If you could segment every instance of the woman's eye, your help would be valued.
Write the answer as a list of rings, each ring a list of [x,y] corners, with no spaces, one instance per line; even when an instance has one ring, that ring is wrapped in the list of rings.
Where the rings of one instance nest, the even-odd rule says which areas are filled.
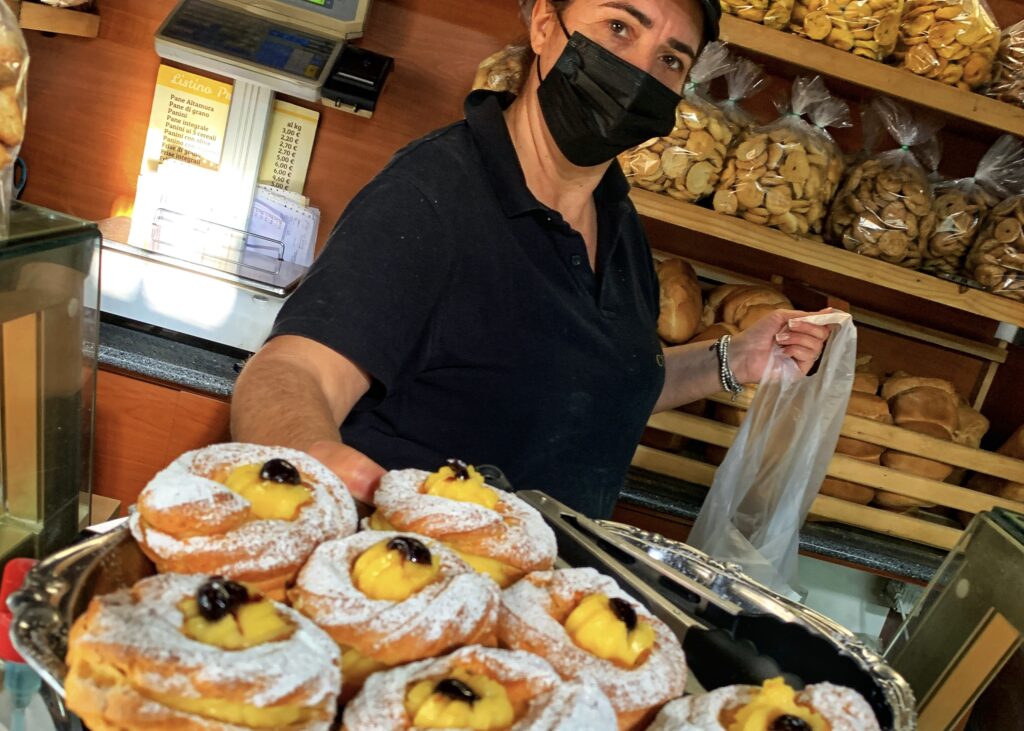
[[[609,22],[609,27],[614,35],[622,36],[626,35],[628,29],[625,23],[621,21],[617,20],[613,20]]]
[[[684,64],[679,58],[673,55],[665,55],[662,59],[667,68],[676,71],[684,70]]]

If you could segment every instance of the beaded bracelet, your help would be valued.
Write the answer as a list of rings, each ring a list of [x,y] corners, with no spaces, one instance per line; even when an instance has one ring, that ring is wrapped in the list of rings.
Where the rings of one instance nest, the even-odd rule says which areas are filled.
[[[724,390],[732,394],[732,400],[735,401],[737,396],[744,391],[744,386],[737,380],[730,367],[729,360],[729,345],[731,340],[731,336],[727,334],[722,336],[714,345],[719,361],[719,371],[720,381]]]

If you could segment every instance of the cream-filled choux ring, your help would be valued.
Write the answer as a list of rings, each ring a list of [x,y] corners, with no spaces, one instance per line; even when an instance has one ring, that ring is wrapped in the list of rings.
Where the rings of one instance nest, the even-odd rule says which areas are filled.
[[[227,442],[185,453],[158,474],[146,485],[130,518],[131,533],[160,572],[216,574],[247,583],[274,598],[282,599],[286,583],[292,581],[317,544],[356,532],[357,518],[354,502],[341,480],[318,461],[297,450]]]
[[[615,731],[615,715],[608,700],[594,684],[586,681],[565,681],[542,659],[529,653],[474,646],[469,646],[442,657],[412,663],[370,676],[360,693],[345,707],[342,731],[400,731],[439,728],[479,731]]]
[[[608,697],[617,713],[621,729],[643,728],[664,703],[682,694],[687,676],[686,660],[678,640],[668,627],[623,591],[614,580],[588,567],[532,573],[503,592],[499,628],[499,641],[502,646],[529,651],[544,657],[565,678],[587,678],[596,683]]]
[[[295,731],[327,731],[334,719],[341,680],[339,650],[331,638],[300,613],[284,605],[250,594],[245,587],[217,576],[163,574],[144,579],[131,588],[93,598],[86,612],[77,619],[70,632],[65,689],[68,706],[94,731],[152,730],[237,731],[264,729]]]
[[[367,527],[378,530],[408,531],[433,538],[453,549],[474,568],[489,575],[503,588],[529,572],[552,568],[556,555],[557,547],[554,535],[539,513],[516,496],[487,485],[476,469],[457,460],[449,461],[435,473],[414,469],[391,471],[383,476],[374,497],[376,512],[364,522]]]
[[[437,541],[408,533],[367,531],[322,544],[314,552],[298,576],[295,587],[287,592],[293,606],[327,632],[342,647],[344,680],[343,701],[356,692],[369,674],[388,667],[443,654],[468,644],[495,645],[500,592],[495,582],[480,574]]]

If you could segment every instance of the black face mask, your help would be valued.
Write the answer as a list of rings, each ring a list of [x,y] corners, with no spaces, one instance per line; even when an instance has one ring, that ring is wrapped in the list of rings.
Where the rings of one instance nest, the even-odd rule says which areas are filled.
[[[606,163],[622,152],[649,139],[669,134],[674,127],[676,109],[681,97],[649,74],[623,60],[578,32],[569,35],[563,24],[563,31],[569,39],[566,47],[547,77],[540,79],[538,97],[543,116],[560,151],[573,164],[584,167]]]

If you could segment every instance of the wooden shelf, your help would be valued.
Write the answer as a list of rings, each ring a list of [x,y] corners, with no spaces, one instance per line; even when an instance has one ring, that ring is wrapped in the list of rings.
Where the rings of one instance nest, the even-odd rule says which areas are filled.
[[[857,254],[812,240],[791,236],[778,230],[712,211],[662,195],[634,188],[631,197],[639,214],[731,242],[908,295],[1001,322],[1024,327],[1024,304],[979,290],[964,288],[952,282]]]
[[[833,77],[979,124],[1024,137],[1024,109],[975,93],[964,91],[933,80],[918,76],[910,71],[856,56],[821,43],[724,14],[721,20],[721,38],[732,45]]]

